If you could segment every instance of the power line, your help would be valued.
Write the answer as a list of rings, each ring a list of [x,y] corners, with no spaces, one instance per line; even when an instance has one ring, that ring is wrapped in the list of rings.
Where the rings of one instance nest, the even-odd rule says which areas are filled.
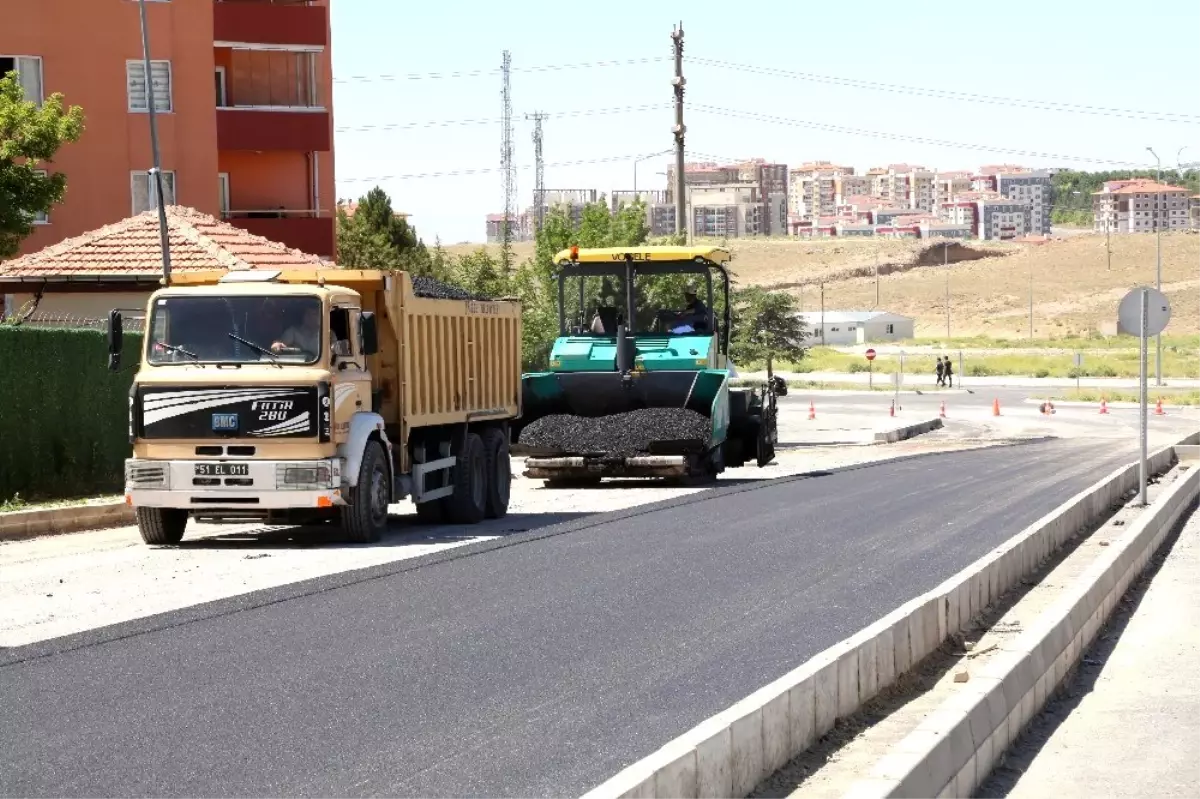
[[[973,93],[859,80],[834,76],[757,66],[705,58],[692,58],[690,63],[735,71],[871,90],[997,105],[1003,105],[1061,112],[1108,116],[1143,120],[1162,121],[1189,124],[1200,124],[1200,116],[1173,112],[1139,110],[1103,107],[1080,104],[986,95]]]
[[[484,167],[479,168],[408,174],[338,179],[337,183],[359,183],[464,176],[490,174],[500,171],[500,167]],[[651,157],[659,153],[649,154],[642,153],[636,154],[547,163],[543,164],[546,167],[562,167],[588,165],[629,161]],[[535,165],[515,165],[515,169],[524,170],[531,169]]]
[[[440,127],[488,125],[495,125],[503,123],[502,117],[488,118],[433,120],[429,121],[355,126],[340,126],[335,128],[335,132],[346,133],[351,132],[358,133],[395,131]],[[543,117],[556,119],[643,112],[653,110],[662,110],[670,107],[670,103],[656,103],[650,104],[553,112],[546,113]]]
[[[359,75],[335,78],[333,83],[363,83],[417,80],[433,80],[490,76],[496,76],[502,73],[502,69],[488,68],[447,72],[365,75]],[[646,57],[629,59],[540,65],[510,68],[510,73],[530,73],[553,72],[571,69],[587,69],[650,64],[670,60],[666,57]]]
[[[718,116],[846,134],[911,142],[922,144],[981,151],[993,153],[1118,166],[1146,166],[1137,162],[1112,160],[1041,152],[951,141],[840,126],[804,120],[788,118],[705,105],[692,105],[694,111]]]

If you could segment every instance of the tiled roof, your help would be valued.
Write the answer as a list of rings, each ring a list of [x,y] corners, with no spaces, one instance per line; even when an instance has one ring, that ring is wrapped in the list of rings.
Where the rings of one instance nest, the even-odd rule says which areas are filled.
[[[1111,181],[1105,184],[1104,190],[1092,194],[1124,194],[1147,193],[1186,193],[1187,189],[1182,187],[1159,183],[1149,179],[1139,179],[1128,181]]]
[[[158,217],[156,209],[63,241],[39,251],[0,264],[0,277],[33,277],[59,275],[156,275],[162,272],[161,243]],[[188,207],[167,206],[168,237],[173,270],[242,269],[267,268],[273,269],[321,266],[321,259],[253,234]]]
[[[863,207],[879,205],[881,201],[869,195],[851,195],[843,198],[842,206],[861,206]]]

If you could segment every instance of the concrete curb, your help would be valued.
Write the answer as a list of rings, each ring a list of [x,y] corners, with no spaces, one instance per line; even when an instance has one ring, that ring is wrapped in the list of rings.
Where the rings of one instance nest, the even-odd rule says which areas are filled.
[[[883,757],[868,777],[854,784],[845,796],[857,799],[892,797],[970,797],[1029,721],[1038,714],[1082,656],[1129,587],[1188,508],[1200,497],[1200,469],[1187,470],[1131,525],[1121,544],[1110,548],[1084,573],[1060,600],[1042,614],[1022,635],[1000,647],[1001,653]]]
[[[944,427],[941,417],[936,417],[931,419],[897,428],[892,430],[876,432],[873,439],[877,443],[893,443]]]
[[[64,534],[84,530],[130,524],[134,523],[134,511],[121,500],[109,502],[45,509],[23,510],[0,513],[0,541],[25,539],[41,536]]]
[[[1022,579],[1078,532],[1118,505],[1137,484],[1139,466],[1135,463],[1114,472],[932,590],[912,600],[855,635],[823,651],[799,667],[689,731],[584,795],[584,799],[619,797],[744,797],[761,781],[829,732],[839,718],[846,718],[916,664],[935,651],[948,636],[965,628],[969,621]],[[1149,470],[1153,475],[1163,472],[1174,462],[1174,447],[1166,447],[1150,455]],[[871,795],[891,795],[872,791],[892,790],[895,784],[860,786]],[[946,785],[944,779],[934,789],[904,795],[933,796]],[[1200,443],[1199,432],[1179,443]],[[890,763],[886,770],[900,768],[903,764]],[[905,763],[916,762],[915,753]]]

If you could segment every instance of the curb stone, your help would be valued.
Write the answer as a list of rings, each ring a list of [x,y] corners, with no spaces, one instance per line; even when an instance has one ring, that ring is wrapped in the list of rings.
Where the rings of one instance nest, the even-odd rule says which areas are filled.
[[[22,510],[0,513],[0,541],[18,540],[44,536],[64,534],[99,528],[132,524],[135,518],[133,509],[127,506],[123,500],[45,509]]]

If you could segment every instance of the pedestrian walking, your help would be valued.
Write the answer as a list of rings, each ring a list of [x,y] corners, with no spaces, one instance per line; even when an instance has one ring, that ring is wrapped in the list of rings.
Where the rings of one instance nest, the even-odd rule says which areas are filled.
[[[936,386],[940,387],[944,385],[944,371],[945,367],[941,356],[937,356],[935,368],[936,382]]]
[[[953,388],[953,369],[951,359],[947,356],[944,361],[944,366],[943,371],[946,382],[949,388]]]

